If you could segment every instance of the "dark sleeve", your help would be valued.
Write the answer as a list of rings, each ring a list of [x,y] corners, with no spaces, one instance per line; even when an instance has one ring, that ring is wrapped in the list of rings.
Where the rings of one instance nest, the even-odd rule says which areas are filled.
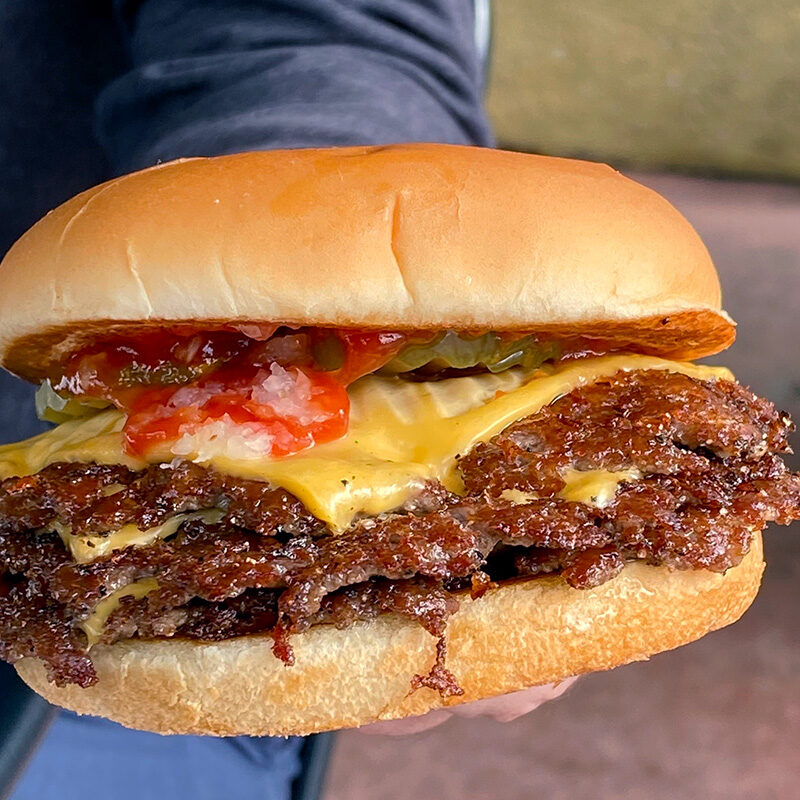
[[[102,91],[97,104],[97,132],[117,173],[182,156],[219,154],[244,150],[421,141],[492,145],[492,136],[482,105],[482,67],[475,46],[473,0],[166,0],[121,3],[120,12],[127,34],[131,70]]]

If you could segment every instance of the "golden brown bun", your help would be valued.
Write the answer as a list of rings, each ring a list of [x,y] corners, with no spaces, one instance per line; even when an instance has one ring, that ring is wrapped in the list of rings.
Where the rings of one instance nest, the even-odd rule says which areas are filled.
[[[120,178],[84,192],[50,213],[16,243],[0,266],[0,358],[4,366],[25,377],[40,378],[47,364],[113,326],[131,322],[216,324],[254,321],[398,329],[507,329],[581,331],[600,336],[610,332],[614,340],[669,357],[697,357],[721,350],[733,340],[733,324],[720,310],[720,284],[707,252],[691,225],[664,198],[601,164],[476,148],[441,145],[404,145],[383,147],[261,152],[173,162]]]
[[[635,563],[627,566],[617,578],[593,590],[575,590],[556,576],[505,585],[472,602],[467,596],[448,626],[448,663],[466,694],[445,702],[429,688],[408,694],[412,675],[429,671],[434,659],[434,639],[417,624],[388,616],[343,630],[321,625],[293,638],[297,664],[287,668],[272,655],[270,638],[250,636],[207,645],[185,641],[125,642],[92,650],[100,684],[90,689],[58,688],[48,682],[41,662],[25,658],[16,668],[29,686],[55,704],[83,713],[108,717],[128,726],[165,733],[279,735],[304,734],[421,714],[434,708],[479,699],[643,659],[694,640],[739,618],[757,594],[763,569],[761,536],[756,534],[750,553],[739,566],[723,575],[704,571],[676,572]]]

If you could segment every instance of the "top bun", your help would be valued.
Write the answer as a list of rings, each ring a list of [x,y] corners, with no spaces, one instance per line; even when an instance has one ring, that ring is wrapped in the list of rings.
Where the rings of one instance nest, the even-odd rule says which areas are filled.
[[[733,340],[733,323],[720,309],[719,280],[703,243],[686,219],[660,195],[601,164],[469,147],[423,144],[261,152],[174,161],[119,178],[84,192],[46,215],[12,247],[0,266],[0,361],[10,370],[30,379],[41,378],[48,366],[99,335],[157,325],[268,322],[393,329],[512,329],[559,334],[580,333],[659,355],[692,358],[720,351]]]

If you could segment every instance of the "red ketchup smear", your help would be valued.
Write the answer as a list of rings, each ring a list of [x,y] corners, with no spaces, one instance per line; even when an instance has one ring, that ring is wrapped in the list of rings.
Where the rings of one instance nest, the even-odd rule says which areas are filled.
[[[275,328],[245,326],[245,332],[226,330],[197,332],[177,329],[148,333],[134,339],[118,339],[72,356],[58,376],[50,378],[55,389],[77,395],[104,399],[128,413],[123,432],[126,452],[133,456],[165,455],[184,436],[192,436],[210,423],[221,422],[226,426],[219,432],[241,432],[260,449],[252,454],[280,458],[344,436],[349,422],[349,399],[345,388],[356,379],[379,368],[393,358],[410,338],[407,334],[336,329],[299,329],[274,337]]]

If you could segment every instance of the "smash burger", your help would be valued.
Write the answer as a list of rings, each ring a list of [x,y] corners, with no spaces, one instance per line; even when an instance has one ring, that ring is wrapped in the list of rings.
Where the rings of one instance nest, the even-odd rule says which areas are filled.
[[[735,336],[708,253],[687,221],[660,196],[602,165],[471,148],[421,145],[244,154],[169,163],[92,188],[47,215],[14,246],[0,266],[0,354],[5,368],[38,384],[37,411],[56,426],[38,437],[0,448],[0,653],[38,693],[61,706],[162,733],[301,734],[414,714],[614,666],[676,647],[739,618],[757,593],[763,566],[760,533],[769,520],[785,524],[800,516],[800,479],[783,466],[790,421],[721,368],[690,363],[728,346]]]

